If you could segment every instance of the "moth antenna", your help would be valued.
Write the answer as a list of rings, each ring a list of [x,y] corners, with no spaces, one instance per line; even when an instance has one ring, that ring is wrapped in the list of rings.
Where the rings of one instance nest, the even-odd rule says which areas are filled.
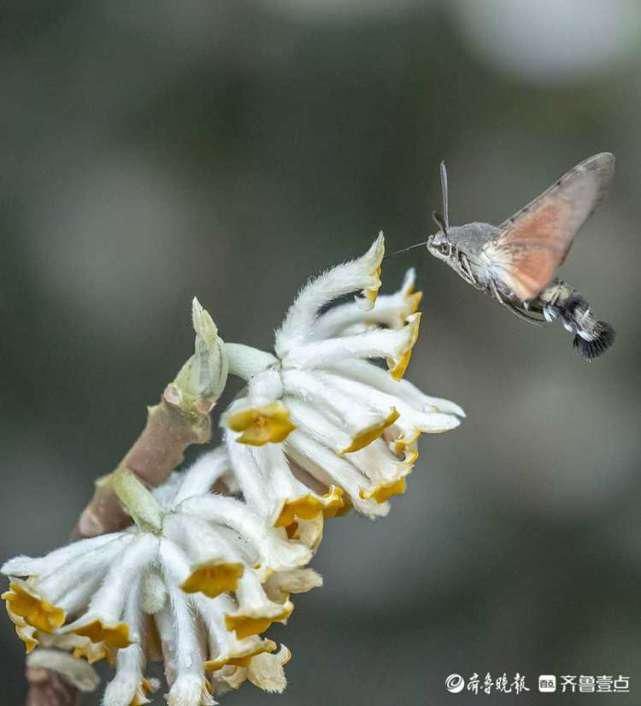
[[[440,175],[442,194],[443,215],[435,211],[432,213],[432,217],[442,232],[447,236],[449,228],[448,201],[448,188],[447,173],[445,161],[440,162]],[[389,254],[384,259],[395,256],[426,245],[428,240],[421,242]]]
[[[433,210],[432,214],[432,218],[441,231],[447,236],[448,230],[446,220],[439,212]]]
[[[443,214],[442,218],[443,222],[443,231],[446,236],[449,228],[448,190],[447,171],[445,161],[440,162],[440,174],[442,194],[442,200]]]

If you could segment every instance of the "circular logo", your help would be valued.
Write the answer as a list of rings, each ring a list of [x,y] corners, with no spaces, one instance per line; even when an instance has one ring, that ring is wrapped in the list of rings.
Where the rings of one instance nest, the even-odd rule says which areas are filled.
[[[453,673],[448,676],[445,680],[445,685],[448,692],[453,693],[459,693],[464,690],[465,685],[465,681],[463,677],[459,674]]]

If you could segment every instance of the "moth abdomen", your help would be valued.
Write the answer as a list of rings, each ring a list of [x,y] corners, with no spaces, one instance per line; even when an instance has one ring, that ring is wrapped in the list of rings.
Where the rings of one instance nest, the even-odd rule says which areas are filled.
[[[611,347],[615,339],[615,330],[609,323],[600,320],[595,323],[589,339],[578,333],[574,336],[573,345],[581,357],[588,361],[592,360],[604,353],[607,349]]]
[[[555,306],[566,330],[574,334],[573,346],[584,360],[590,361],[604,353],[607,349],[611,347],[615,339],[615,331],[610,324],[602,320],[598,320],[593,316],[590,305],[584,297],[574,290],[568,297],[557,301]]]

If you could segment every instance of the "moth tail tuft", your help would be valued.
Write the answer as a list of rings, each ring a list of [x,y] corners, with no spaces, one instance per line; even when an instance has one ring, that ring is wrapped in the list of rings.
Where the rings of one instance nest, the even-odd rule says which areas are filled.
[[[616,336],[614,328],[608,323],[604,321],[597,321],[594,326],[592,333],[594,337],[588,340],[577,333],[574,338],[573,343],[574,347],[582,358],[588,362],[601,355],[613,345]]]

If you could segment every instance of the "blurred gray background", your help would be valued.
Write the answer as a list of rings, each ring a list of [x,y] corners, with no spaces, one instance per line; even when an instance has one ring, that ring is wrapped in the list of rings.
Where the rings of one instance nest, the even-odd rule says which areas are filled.
[[[17,1],[0,4],[0,238],[0,353],[1,559],[16,553],[42,554],[65,539],[98,476],[111,470],[144,424],[145,404],[154,403],[193,345],[188,309],[194,293],[210,309],[225,339],[266,347],[296,290],[313,273],[362,252],[382,228],[390,251],[419,241],[431,229],[428,214],[439,203],[438,162],[449,162],[451,221],[502,221],[580,159],[606,149],[619,157],[610,199],[582,231],[562,272],[619,331],[614,350],[590,366],[580,362],[560,326],[538,331],[479,295],[422,250],[385,262],[384,288],[394,290],[407,266],[415,265],[425,294],[422,334],[408,377],[426,390],[462,403],[469,417],[457,432],[426,438],[406,496],[394,500],[391,516],[375,523],[353,516],[329,523],[316,564],[327,586],[300,598],[289,627],[273,631],[294,651],[286,694],[273,698],[247,686],[225,703],[325,706],[545,703],[638,704],[641,698],[641,497],[639,403],[641,160],[641,5],[635,0],[448,0],[215,0],[71,2]],[[537,674],[630,675],[632,695],[536,695]],[[449,673],[518,673],[528,678],[527,695],[447,695],[443,681]],[[4,673],[2,703],[22,703],[22,648],[5,619],[0,634]]]

